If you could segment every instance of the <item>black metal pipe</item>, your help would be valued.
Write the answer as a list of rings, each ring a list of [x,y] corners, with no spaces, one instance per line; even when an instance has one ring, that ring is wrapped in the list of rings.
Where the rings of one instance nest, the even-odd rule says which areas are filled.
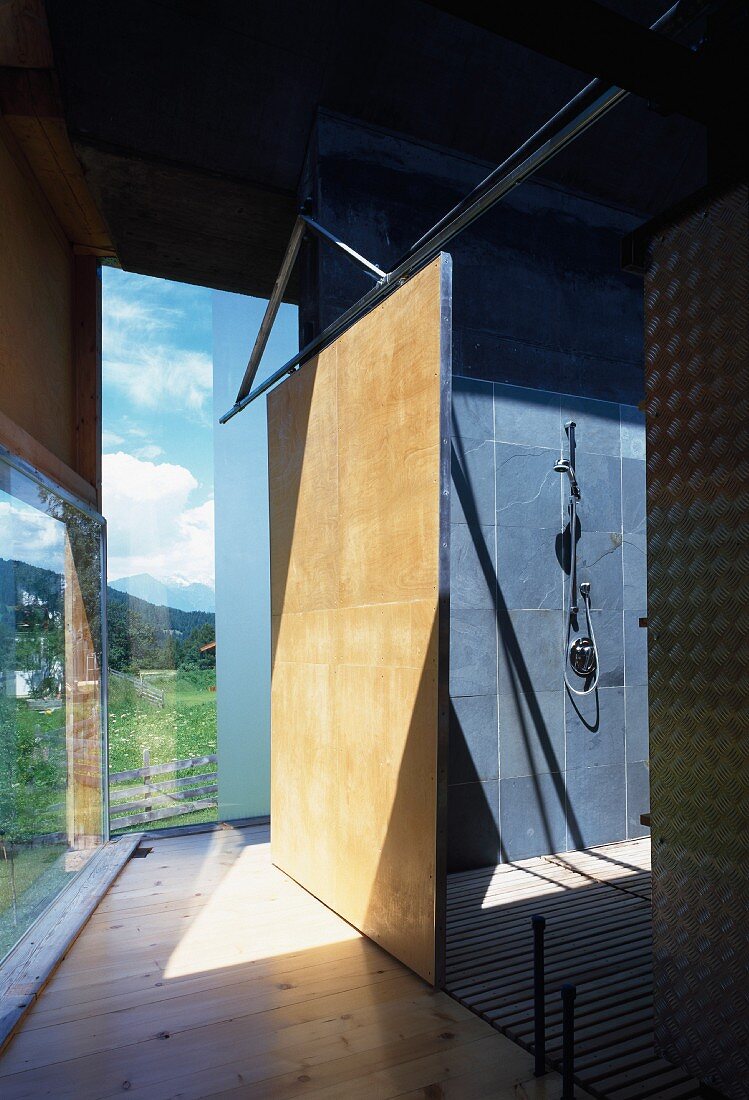
[[[562,1009],[562,1091],[561,1100],[574,1100],[574,1004],[576,996],[576,986],[566,983],[561,987]]]
[[[531,917],[533,932],[533,971],[534,993],[534,1074],[537,1078],[547,1073],[545,1044],[546,1038],[545,1001],[545,973],[544,940],[546,921],[545,917],[536,914]]]

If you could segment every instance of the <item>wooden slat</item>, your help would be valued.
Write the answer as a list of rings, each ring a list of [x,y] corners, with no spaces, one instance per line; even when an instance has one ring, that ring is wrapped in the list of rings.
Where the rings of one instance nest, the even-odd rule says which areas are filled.
[[[116,783],[143,778],[145,774],[149,776],[167,774],[174,771],[191,769],[213,763],[217,763],[217,755],[210,755],[168,762],[110,774],[109,779],[111,783]]]
[[[165,820],[169,818],[216,807],[216,799],[200,799],[193,802],[184,802],[170,806],[113,818],[112,822],[113,828],[120,829],[157,820]]]
[[[217,772],[211,772],[148,784],[143,784],[109,788],[110,808],[114,809],[118,808],[118,803],[125,799],[141,798],[147,794],[157,792],[166,794],[177,791],[181,788],[188,788],[198,785],[208,785],[217,783]]]
[[[110,803],[110,821],[112,828],[117,828],[121,823],[122,819],[116,815],[142,811],[150,814],[154,809],[166,806],[171,807],[176,815],[190,812],[184,804],[197,798],[204,798],[212,796],[209,800],[211,804],[215,804],[218,789],[217,784],[213,784],[172,793],[159,791],[158,788],[146,789],[144,796],[135,801]],[[150,806],[151,810],[143,811],[144,804]]]
[[[576,1066],[579,1083],[600,1100],[642,1100],[669,1095],[674,1100],[693,1095],[694,1080],[656,1055],[653,1046],[653,990],[651,944],[649,838],[589,850],[562,854],[450,876],[448,887],[448,920],[447,989],[459,1000],[524,1046],[532,1047],[534,1032],[531,914],[540,913],[547,917],[546,950],[547,1055],[559,1063],[562,1040],[560,985],[567,980],[576,984]]]

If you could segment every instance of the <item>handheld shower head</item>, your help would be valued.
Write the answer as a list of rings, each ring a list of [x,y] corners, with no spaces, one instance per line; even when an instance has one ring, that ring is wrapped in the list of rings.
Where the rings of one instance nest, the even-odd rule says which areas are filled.
[[[570,483],[570,490],[574,497],[578,500],[580,499],[580,492],[573,467],[569,461],[560,456],[553,468],[555,472],[568,475]]]

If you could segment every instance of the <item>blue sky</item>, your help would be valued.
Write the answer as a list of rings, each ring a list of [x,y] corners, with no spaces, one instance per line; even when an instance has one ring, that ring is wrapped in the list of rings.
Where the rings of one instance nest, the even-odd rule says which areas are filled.
[[[115,268],[102,268],[103,449],[103,509],[108,522],[109,579],[145,572],[167,583],[213,583],[213,431],[218,414],[225,409],[213,409],[212,290],[124,272]],[[296,309],[284,306],[260,374],[265,375],[293,354],[297,347]],[[249,298],[252,309],[246,352],[232,369],[239,384],[266,302]]]

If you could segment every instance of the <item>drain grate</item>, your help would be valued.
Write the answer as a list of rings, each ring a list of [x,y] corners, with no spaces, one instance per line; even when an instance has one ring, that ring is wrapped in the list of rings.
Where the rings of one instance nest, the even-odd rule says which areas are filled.
[[[523,1046],[532,1050],[534,1030],[531,917],[535,912],[546,916],[546,953],[547,1054],[557,1069],[561,1060],[561,984],[571,981],[577,988],[575,1015],[576,1082],[599,1100],[684,1100],[701,1095],[697,1081],[655,1054],[653,1041],[652,933],[650,907],[649,839],[636,841],[452,875],[448,877],[447,990],[455,998]]]

